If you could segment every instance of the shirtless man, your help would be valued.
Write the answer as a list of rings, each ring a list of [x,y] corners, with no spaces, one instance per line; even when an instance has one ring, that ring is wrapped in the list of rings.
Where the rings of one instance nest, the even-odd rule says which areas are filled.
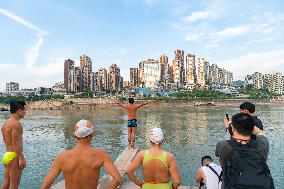
[[[119,101],[115,99],[113,99],[115,103],[122,107],[123,108],[127,110],[128,114],[128,126],[127,124],[128,130],[128,145],[133,148],[135,148],[134,146],[136,130],[137,126],[137,122],[136,115],[138,109],[143,106],[147,104],[149,104],[149,101],[148,103],[136,104],[135,105],[134,100],[133,98],[129,98],[129,104],[124,104]]]
[[[98,149],[91,147],[91,142],[94,135],[94,130],[93,126],[91,122],[86,120],[80,120],[75,126],[75,130],[74,134],[77,139],[77,146],[73,149],[63,152],[56,157],[47,176],[46,176],[42,185],[40,189],[46,189],[50,188],[52,184],[62,170],[64,176],[66,189],[86,189],[97,188],[100,171],[101,166],[105,168],[105,169],[113,178],[112,182],[109,189],[116,189],[121,182],[121,177],[117,169],[114,165],[111,158],[107,152],[102,149]]]
[[[5,167],[2,185],[1,184],[1,189],[17,189],[19,186],[22,173],[23,170],[26,166],[26,162],[23,153],[23,140],[22,136],[23,132],[23,129],[19,120],[25,117],[27,108],[26,103],[21,101],[12,101],[10,104],[10,112],[12,116],[4,122],[4,124],[1,130],[2,132],[3,138],[6,148],[6,152],[3,156],[2,163]]]
[[[132,182],[133,182],[137,185],[143,189],[177,189],[180,184],[180,175],[176,163],[175,159],[173,154],[168,152],[164,151],[161,146],[164,139],[162,129],[155,127],[150,132],[149,136],[151,144],[151,148],[147,150],[139,152],[138,154],[126,169],[126,173]],[[144,181],[140,181],[134,173],[135,169],[140,168],[138,167],[142,166],[143,175]],[[173,183],[169,181],[172,177]]]

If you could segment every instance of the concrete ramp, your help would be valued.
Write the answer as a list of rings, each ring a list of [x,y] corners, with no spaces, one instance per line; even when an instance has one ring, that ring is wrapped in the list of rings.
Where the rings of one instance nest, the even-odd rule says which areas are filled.
[[[131,162],[135,156],[138,151],[138,147],[134,149],[130,148],[126,148],[122,153],[116,160],[114,163],[120,173],[120,174],[122,178],[125,174],[125,170],[127,167]],[[99,183],[98,189],[105,189],[109,188],[110,185],[112,181],[112,177],[111,176],[107,174],[102,177]]]

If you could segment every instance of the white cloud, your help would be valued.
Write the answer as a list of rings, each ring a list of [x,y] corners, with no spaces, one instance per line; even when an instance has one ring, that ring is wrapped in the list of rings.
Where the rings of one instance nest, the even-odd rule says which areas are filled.
[[[20,88],[32,88],[42,86],[47,87],[51,87],[58,81],[62,81],[63,79],[63,63],[67,56],[63,55],[59,56],[52,60],[50,60],[48,64],[44,66],[38,67],[29,67],[26,65],[22,65],[6,64],[4,63],[0,64],[1,72],[0,91],[6,90],[5,89],[5,83],[7,82],[14,81],[19,83],[20,84]]]
[[[197,12],[193,12],[190,16],[182,17],[181,19],[185,22],[190,22],[188,23],[194,22],[200,20],[206,19],[211,16],[212,13],[208,11],[201,11]]]
[[[207,43],[204,47],[204,49],[208,49],[206,50],[210,49],[214,49],[219,47],[219,44],[213,42],[211,43]]]
[[[227,60],[217,63],[219,66],[224,67],[228,70],[233,72],[234,76],[234,80],[235,80],[239,79],[244,80],[245,75],[254,73],[255,71],[260,72],[264,74],[269,73],[273,71],[279,71],[283,73],[284,67],[284,48],[280,48],[282,49],[274,49],[270,51],[252,53],[235,58]]]
[[[249,32],[250,30],[251,29],[247,26],[237,26],[235,27],[230,27],[220,31],[213,34],[215,36],[220,38],[218,39],[222,39],[234,37],[236,36],[245,34]]]
[[[185,40],[189,42],[192,42],[199,41],[204,34],[205,33],[193,33],[195,34],[187,35],[185,38]]]

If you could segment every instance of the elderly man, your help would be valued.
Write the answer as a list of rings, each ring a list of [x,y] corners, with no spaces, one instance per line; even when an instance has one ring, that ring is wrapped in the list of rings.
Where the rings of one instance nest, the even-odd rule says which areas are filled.
[[[163,133],[161,129],[154,127],[150,132],[149,139],[150,137],[151,148],[147,150],[138,153],[138,154],[134,159],[131,164],[127,167],[126,172],[128,176],[135,184],[139,186],[143,189],[176,189],[180,184],[180,176],[173,154],[165,151],[162,149],[161,145],[163,141]],[[142,166],[144,181],[139,180],[134,173],[134,170],[141,166]],[[171,177],[173,179],[173,183],[170,182]]]
[[[91,122],[86,120],[80,120],[75,126],[75,136],[77,139],[77,145],[74,149],[68,150],[58,155],[54,161],[49,172],[44,181],[40,189],[46,189],[50,187],[56,178],[62,170],[65,180],[66,189],[84,189],[97,188],[100,170],[101,167],[104,167],[109,174],[114,178],[109,189],[116,189],[119,185],[121,181],[120,175],[117,169],[114,165],[110,156],[105,150],[93,148],[90,144],[93,138],[94,134],[94,130],[93,126]]]

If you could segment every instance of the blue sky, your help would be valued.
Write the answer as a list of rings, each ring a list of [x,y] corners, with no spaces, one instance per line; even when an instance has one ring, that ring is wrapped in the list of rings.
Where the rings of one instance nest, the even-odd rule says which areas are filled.
[[[175,49],[179,48],[192,53],[199,57],[205,57],[211,64],[215,63],[224,68],[233,72],[235,79],[244,79],[245,74],[250,74],[255,71],[266,73],[277,71],[284,73],[284,1],[278,0],[172,0],[87,0],[83,1],[71,0],[13,0],[0,0],[0,91],[4,91],[6,82],[15,81],[20,83],[20,88],[31,88],[41,86],[51,86],[55,83],[63,80],[63,61],[69,58],[75,60],[79,65],[79,55],[86,54],[92,58],[94,71],[102,67],[108,67],[114,63],[118,64],[125,79],[129,79],[129,67],[138,67],[138,63],[142,60],[149,58],[159,59],[160,54],[165,53],[172,62]]]

